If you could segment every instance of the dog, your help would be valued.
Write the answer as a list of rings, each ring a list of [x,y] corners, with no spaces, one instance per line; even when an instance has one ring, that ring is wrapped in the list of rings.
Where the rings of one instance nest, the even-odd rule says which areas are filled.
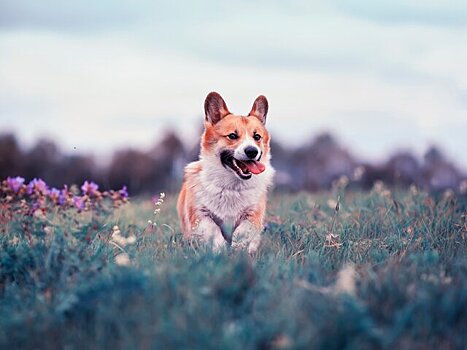
[[[260,243],[267,201],[267,193],[273,182],[274,170],[270,163],[270,136],[265,126],[268,109],[268,101],[263,95],[257,97],[249,114],[245,116],[232,114],[221,96],[215,92],[211,92],[206,97],[204,106],[205,114],[204,131],[201,139],[199,160],[188,164],[185,169],[184,178],[177,205],[181,229],[185,238],[198,238],[207,243],[211,243],[214,252],[230,245],[234,249],[246,249],[251,254],[256,252]],[[229,226],[232,230],[230,235],[226,230]]]

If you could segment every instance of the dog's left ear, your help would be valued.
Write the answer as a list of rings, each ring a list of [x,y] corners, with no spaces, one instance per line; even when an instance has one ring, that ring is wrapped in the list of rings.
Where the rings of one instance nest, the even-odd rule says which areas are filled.
[[[261,95],[259,96],[258,96],[254,102],[252,109],[249,114],[249,116],[253,116],[257,118],[264,124],[266,123],[266,118],[268,111],[268,102],[265,96]]]

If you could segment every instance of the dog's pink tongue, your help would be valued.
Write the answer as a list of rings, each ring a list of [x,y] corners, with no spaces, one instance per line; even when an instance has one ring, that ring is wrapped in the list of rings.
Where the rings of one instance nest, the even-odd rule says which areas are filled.
[[[245,162],[245,164],[246,166],[250,172],[256,175],[262,173],[265,169],[265,165],[259,162],[254,161]]]

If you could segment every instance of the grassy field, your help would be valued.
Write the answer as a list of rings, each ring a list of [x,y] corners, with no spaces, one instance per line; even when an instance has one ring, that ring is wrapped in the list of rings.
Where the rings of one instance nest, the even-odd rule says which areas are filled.
[[[154,201],[134,199],[119,209],[106,213],[82,212],[72,209],[62,212],[52,210],[45,215],[26,216],[15,213],[2,223],[0,259],[0,349],[33,349],[157,349],[178,348],[203,349],[465,349],[467,324],[466,200],[449,193],[432,196],[415,190],[396,192],[378,186],[369,193],[335,191],[318,195],[302,194],[293,195],[277,194],[271,196],[263,244],[256,256],[250,257],[243,253],[226,251],[217,255],[195,242],[184,242],[179,232],[175,209],[175,196],[168,195],[157,207],[161,211],[154,215]],[[157,226],[148,225],[148,220],[156,221]]]

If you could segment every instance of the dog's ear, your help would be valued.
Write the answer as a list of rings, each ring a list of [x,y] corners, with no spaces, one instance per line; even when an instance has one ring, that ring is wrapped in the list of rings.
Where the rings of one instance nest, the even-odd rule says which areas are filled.
[[[253,116],[257,118],[264,124],[266,123],[266,118],[268,111],[268,102],[265,96],[261,95],[259,96],[258,96],[254,102],[252,109],[249,114],[249,116]]]
[[[230,113],[225,102],[221,96],[221,95],[216,92],[212,92],[207,95],[205,102],[205,106],[204,104],[205,112],[205,116],[206,120],[212,124],[216,124],[218,122],[224,117]]]

